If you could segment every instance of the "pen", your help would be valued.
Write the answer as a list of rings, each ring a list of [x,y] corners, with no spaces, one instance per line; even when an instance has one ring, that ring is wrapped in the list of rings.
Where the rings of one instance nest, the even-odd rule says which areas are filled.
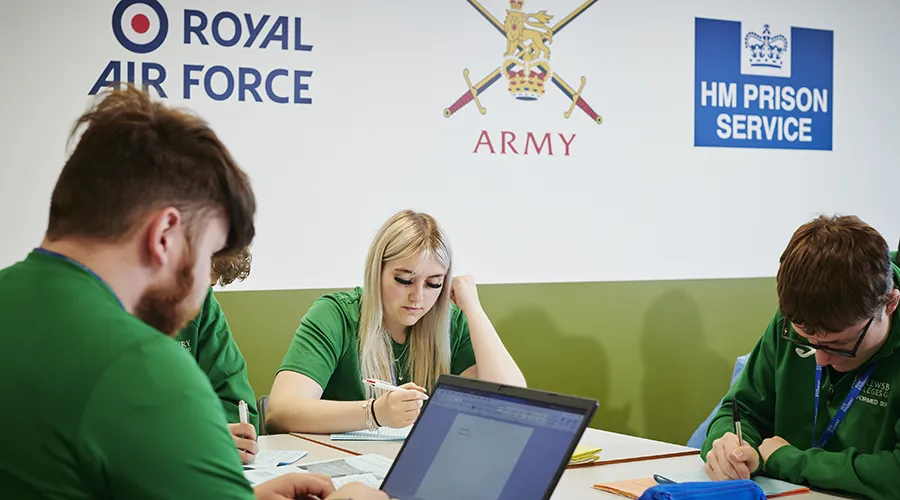
[[[367,385],[371,386],[377,389],[388,391],[401,391],[406,390],[383,381],[375,379],[363,379],[363,383]],[[428,396],[424,394],[424,399],[427,400]]]
[[[238,406],[239,410],[240,422],[242,424],[248,424],[249,422],[248,407],[246,401],[240,400]]]
[[[240,400],[238,404],[240,423],[243,424],[249,424],[249,420],[248,407],[247,403],[243,400]],[[248,450],[241,449],[239,450],[248,453]],[[249,436],[241,436],[245,438],[249,438]]]
[[[739,447],[745,446],[742,438],[741,423],[739,406],[736,398],[732,398],[733,421],[735,434],[737,435],[739,443]]]

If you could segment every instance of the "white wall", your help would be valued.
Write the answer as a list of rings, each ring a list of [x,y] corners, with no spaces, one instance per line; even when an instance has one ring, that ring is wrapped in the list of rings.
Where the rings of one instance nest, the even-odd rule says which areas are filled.
[[[65,142],[69,127],[89,102],[88,92],[111,60],[161,63],[168,71],[164,88],[172,104],[186,105],[208,119],[252,178],[259,201],[253,273],[238,289],[336,287],[360,284],[366,248],[377,227],[395,211],[406,207],[433,213],[449,232],[460,272],[473,272],[481,283],[496,283],[746,277],[775,275],[779,254],[795,227],[819,212],[856,213],[879,229],[893,246],[900,232],[893,189],[900,180],[898,164],[900,66],[893,41],[900,4],[889,0],[857,2],[804,0],[712,1],[598,1],[554,37],[550,67],[575,88],[585,76],[584,98],[604,119],[599,126],[578,109],[566,120],[570,100],[552,84],[536,103],[513,100],[503,77],[480,96],[485,116],[471,103],[448,119],[441,112],[468,89],[461,73],[467,67],[473,84],[501,64],[507,41],[466,1],[310,1],[162,0],[170,25],[162,47],[145,55],[127,51],[111,32],[114,1],[62,2],[35,0],[3,5],[0,38],[4,76],[0,81],[0,208],[3,212],[0,267],[15,262],[41,241],[52,187],[66,157]],[[695,147],[695,17],[757,22],[759,12],[770,12],[773,25],[833,30],[832,151]],[[304,94],[313,104],[214,101],[196,86],[190,99],[183,99],[182,74],[184,64],[254,67],[264,74],[274,68],[313,71]],[[210,46],[183,43],[184,8],[205,11],[210,22],[219,11],[302,18],[302,43],[314,46],[311,52],[258,47],[274,21],[267,22],[252,49],[241,47],[216,46],[207,28]],[[557,141],[553,156],[472,153],[483,129],[490,133],[498,151],[501,130],[523,135],[576,134],[567,157]],[[567,0],[525,0],[528,13],[546,9],[556,23],[582,2]],[[484,0],[483,5],[502,22],[508,2]],[[275,90],[288,93],[291,85],[282,77]]]

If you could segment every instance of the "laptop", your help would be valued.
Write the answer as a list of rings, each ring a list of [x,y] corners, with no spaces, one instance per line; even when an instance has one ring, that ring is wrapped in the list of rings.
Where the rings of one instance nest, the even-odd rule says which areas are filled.
[[[595,400],[444,375],[440,377],[382,484],[381,488],[390,498],[400,500],[516,500],[549,499],[579,441],[598,406]]]

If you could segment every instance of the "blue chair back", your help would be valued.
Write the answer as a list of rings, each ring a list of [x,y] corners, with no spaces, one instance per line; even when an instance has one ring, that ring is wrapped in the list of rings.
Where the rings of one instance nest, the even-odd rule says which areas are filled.
[[[708,427],[721,405],[724,399],[724,395],[719,403],[695,431],[689,440],[687,446],[700,449],[706,437]],[[746,366],[746,364],[749,354],[745,354],[736,358],[735,364],[730,384],[731,388]]]

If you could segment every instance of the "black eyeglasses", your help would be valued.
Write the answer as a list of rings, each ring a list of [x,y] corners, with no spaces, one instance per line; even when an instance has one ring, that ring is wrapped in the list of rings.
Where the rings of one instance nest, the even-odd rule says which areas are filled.
[[[793,338],[790,335],[790,322],[783,318],[782,334],[782,338],[799,346],[816,350],[821,350],[828,353],[850,358],[854,358],[870,326],[875,318],[871,317],[862,330],[854,346],[851,350],[838,349],[830,347],[812,344],[807,341]]]

